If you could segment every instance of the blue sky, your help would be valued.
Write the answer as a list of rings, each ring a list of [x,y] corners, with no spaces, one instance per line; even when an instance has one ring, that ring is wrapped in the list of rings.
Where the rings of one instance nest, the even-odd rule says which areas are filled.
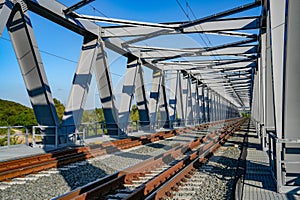
[[[38,45],[41,52],[42,59],[53,96],[65,104],[67,100],[73,77],[79,57],[83,38],[76,34],[45,19],[33,13],[29,13],[31,18]],[[94,7],[88,5],[77,12],[91,15],[104,16],[96,11],[100,11],[109,17],[114,18],[152,22],[186,21],[188,19],[179,6],[176,0],[159,0],[143,1],[132,0],[128,1],[122,0],[97,0],[89,4]],[[0,66],[1,70],[0,77],[0,98],[15,101],[23,104],[27,106],[31,106],[16,58],[6,29],[4,30],[0,42]],[[186,1],[192,9],[195,15],[199,18],[232,8],[238,6],[253,2],[254,0],[178,0],[184,9],[193,20],[192,12],[186,7]],[[121,76],[125,73],[126,63],[126,59],[119,56],[115,53],[108,51],[108,55],[110,64],[110,69],[112,73],[113,85],[116,91],[120,90],[122,84],[122,80]],[[98,94],[94,79],[92,82],[88,99],[87,108],[98,107],[100,106]],[[194,44],[200,43],[199,46],[203,45],[200,40],[193,36],[185,36],[185,40],[193,40]],[[61,0],[60,2],[68,6],[78,1],[68,0]],[[220,42],[213,35],[209,38],[215,46]],[[150,77],[151,71],[146,69],[147,80],[151,81]],[[174,41],[174,37],[171,41],[165,40],[166,43]],[[252,10],[250,13],[257,12]]]

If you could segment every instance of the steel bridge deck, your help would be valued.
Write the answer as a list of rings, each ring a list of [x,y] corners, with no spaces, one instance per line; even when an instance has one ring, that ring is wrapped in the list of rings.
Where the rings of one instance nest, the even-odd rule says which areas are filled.
[[[248,145],[246,161],[246,169],[245,178],[243,186],[243,200],[263,200],[276,199],[281,200],[300,199],[300,195],[284,194],[276,192],[276,185],[272,175],[268,157],[267,152],[261,149],[261,143],[257,133],[254,128],[249,130],[248,137]]]

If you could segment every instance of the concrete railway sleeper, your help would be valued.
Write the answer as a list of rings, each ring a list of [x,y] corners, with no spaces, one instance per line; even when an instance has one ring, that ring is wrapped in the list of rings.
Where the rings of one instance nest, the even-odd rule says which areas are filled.
[[[158,133],[143,136],[139,137],[132,137],[124,139],[107,142],[99,145],[95,145],[86,147],[77,147],[68,149],[60,150],[50,153],[32,156],[10,161],[0,162],[0,181],[7,181],[13,178],[20,177],[29,174],[52,168],[59,167],[72,163],[89,159],[98,156],[114,153],[121,150],[131,148],[137,146],[142,145],[175,136],[175,135],[180,134],[187,132],[191,132],[195,130],[200,130],[214,126],[224,122],[225,121],[219,121],[217,122],[207,123],[192,127],[188,127],[174,130],[158,132]],[[226,121],[229,122],[233,119]]]
[[[79,199],[143,199],[147,198],[152,199],[159,199],[166,195],[171,195],[166,191],[176,190],[176,184],[183,180],[191,174],[194,167],[206,159],[208,155],[212,152],[228,139],[233,132],[238,129],[245,120],[244,118],[227,121],[226,126],[220,129],[208,133],[204,136],[196,139],[187,145],[181,145],[174,148],[165,153],[142,162],[136,165],[110,175],[60,196],[55,198],[56,200]]]

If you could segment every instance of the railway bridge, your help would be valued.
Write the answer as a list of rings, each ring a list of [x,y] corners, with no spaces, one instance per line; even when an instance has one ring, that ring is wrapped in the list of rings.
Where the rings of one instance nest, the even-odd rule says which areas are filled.
[[[82,14],[78,10],[95,0],[83,0],[68,7],[58,1],[50,0],[0,0],[0,35],[7,28],[38,125],[44,135],[42,144],[58,146],[68,143],[68,135],[80,132],[82,117],[93,75],[96,82],[105,120],[104,126],[110,136],[126,137],[131,128],[130,115],[132,105],[136,102],[139,115],[139,129],[146,132],[192,126],[239,117],[243,115],[251,116],[251,120],[254,125],[263,151],[268,152],[270,165],[277,185],[277,191],[282,193],[299,191],[300,135],[298,131],[300,108],[299,78],[300,72],[299,66],[300,44],[299,36],[300,28],[300,0],[255,0],[251,3],[193,20],[157,23],[119,19]],[[55,109],[51,90],[43,64],[30,17],[30,11],[81,36],[83,41],[80,56],[61,123]],[[141,45],[145,42],[157,38],[171,38],[175,35],[184,35],[205,37],[209,36],[234,38],[219,45],[214,45],[210,42],[196,46],[180,43],[180,47],[174,47],[175,40],[168,45]],[[127,58],[127,63],[118,67],[126,69],[123,82],[119,105],[117,105],[108,60],[108,49]],[[151,76],[151,88],[145,83],[145,76]],[[150,70],[152,74],[143,74]],[[5,55],[1,55],[1,59],[5,59]]]

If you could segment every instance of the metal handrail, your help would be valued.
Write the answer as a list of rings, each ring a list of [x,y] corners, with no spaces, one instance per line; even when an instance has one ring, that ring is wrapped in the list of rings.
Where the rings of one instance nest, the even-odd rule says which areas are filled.
[[[11,129],[16,129],[25,128],[25,143],[27,145],[29,145],[29,129],[28,127],[30,126],[1,126],[0,129],[7,129],[7,135],[6,133],[7,139],[7,145],[5,146],[1,146],[1,148],[4,148],[12,146],[21,145],[23,144],[17,144],[13,145],[10,143],[11,135],[12,137],[11,133]],[[13,134],[13,136],[22,136],[24,135],[23,133],[21,134],[15,133],[17,134]]]
[[[265,128],[266,136],[268,137],[267,139],[268,143],[267,143],[269,151],[268,152],[269,162],[271,169],[272,175],[276,182],[278,192],[282,192],[284,187],[290,187],[285,185],[283,181],[283,177],[282,170],[280,170],[282,164],[288,164],[286,163],[295,164],[300,164],[300,161],[294,160],[287,160],[283,159],[281,154],[282,148],[282,144],[289,144],[287,143],[294,144],[300,144],[300,139],[288,138],[280,138],[276,135],[276,131],[274,128],[266,127]]]

